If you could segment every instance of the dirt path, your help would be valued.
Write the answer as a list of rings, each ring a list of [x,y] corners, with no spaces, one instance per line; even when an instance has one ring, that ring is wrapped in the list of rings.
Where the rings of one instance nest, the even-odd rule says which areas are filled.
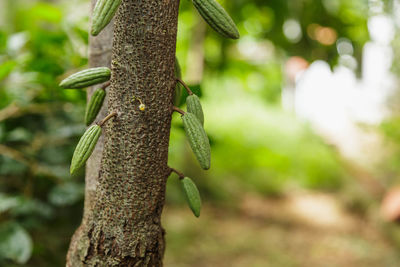
[[[245,196],[238,211],[226,211],[209,206],[203,208],[201,219],[196,219],[186,207],[176,208],[167,207],[164,213],[164,226],[167,231],[167,248],[165,266],[184,267],[226,267],[285,267],[289,266],[320,267],[383,267],[400,266],[400,254],[382,235],[375,223],[353,215],[340,207],[335,195],[303,193],[288,198],[276,199],[265,199],[254,196]]]

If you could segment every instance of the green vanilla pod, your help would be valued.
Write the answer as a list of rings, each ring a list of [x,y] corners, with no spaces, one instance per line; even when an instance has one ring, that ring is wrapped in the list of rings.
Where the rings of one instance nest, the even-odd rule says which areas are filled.
[[[196,157],[202,169],[207,170],[210,168],[211,150],[208,137],[203,127],[200,122],[195,115],[187,111],[182,117],[183,124],[185,132],[192,150]]]
[[[204,115],[202,107],[200,101],[199,97],[197,95],[193,94],[194,95],[190,95],[186,98],[187,110],[188,112],[193,114],[196,115],[196,116],[202,125],[204,125]]]
[[[92,18],[91,35],[93,36],[97,36],[110,22],[114,16],[118,8],[121,3],[121,0],[98,0],[96,4],[94,9]]]
[[[90,99],[89,103],[87,104],[85,116],[85,121],[86,125],[89,125],[94,121],[102,106],[106,95],[106,91],[102,88],[97,88],[99,89],[95,90]]]
[[[177,82],[175,87],[173,99],[174,99],[174,105],[178,107],[181,105],[181,99],[183,91],[183,86],[178,82]],[[181,79],[182,77],[181,68],[177,58],[176,57],[175,66],[175,77]]]
[[[184,178],[180,180],[183,189],[186,195],[186,198],[190,208],[195,216],[198,217],[200,216],[201,204],[201,199],[199,191],[197,187],[193,181],[188,177],[184,177]]]
[[[233,20],[221,5],[217,1],[213,0],[192,0],[193,4],[203,18],[216,32],[220,34],[224,37],[234,39],[238,39],[240,36],[239,32]]]
[[[80,168],[84,166],[88,158],[89,158],[93,151],[102,132],[102,128],[96,124],[88,128],[79,141],[75,149],[72,159],[71,163],[70,170],[71,175],[75,174]]]
[[[108,81],[111,76],[111,70],[106,67],[98,67],[96,68],[92,68],[81,71],[71,75],[62,81],[59,86],[65,89],[78,89],[83,88]]]

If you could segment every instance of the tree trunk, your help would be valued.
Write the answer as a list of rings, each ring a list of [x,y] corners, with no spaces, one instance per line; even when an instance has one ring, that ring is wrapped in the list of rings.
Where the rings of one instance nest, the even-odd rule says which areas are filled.
[[[116,111],[118,115],[103,126],[105,140],[98,177],[98,181],[94,183],[94,192],[91,197],[86,196],[84,218],[81,225],[73,237],[67,259],[67,266],[161,266],[164,249],[164,231],[161,226],[161,213],[164,205],[166,181],[171,171],[167,165],[172,106],[172,95],[175,85],[174,73],[177,21],[179,0],[169,0],[157,1],[151,0],[123,0],[116,15],[112,53],[112,76],[108,102],[109,112]],[[138,101],[133,101],[134,97],[139,98],[146,106],[145,111],[140,111]]]

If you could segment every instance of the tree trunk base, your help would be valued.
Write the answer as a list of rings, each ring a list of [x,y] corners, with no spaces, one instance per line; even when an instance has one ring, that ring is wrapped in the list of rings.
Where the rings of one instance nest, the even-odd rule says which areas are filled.
[[[70,248],[67,257],[67,267],[95,266],[100,267],[111,267],[120,266],[135,267],[139,266],[148,267],[158,267],[163,265],[162,258],[165,248],[164,229],[160,226],[157,230],[151,233],[151,236],[142,235],[141,240],[137,241],[137,236],[109,237],[104,233],[102,229],[91,228],[88,232],[79,227],[76,231],[72,238]],[[149,240],[157,240],[157,242],[146,242]],[[118,240],[124,243],[119,244]],[[87,232],[87,235],[83,234]]]

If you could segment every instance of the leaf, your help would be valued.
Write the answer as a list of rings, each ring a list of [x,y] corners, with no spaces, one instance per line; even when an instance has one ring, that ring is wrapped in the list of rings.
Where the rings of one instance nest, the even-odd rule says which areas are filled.
[[[27,170],[27,166],[13,159],[0,155],[0,175],[23,175],[26,170]]]
[[[4,194],[0,193],[0,214],[12,209],[18,206],[20,202],[18,198],[16,197],[8,196]]]
[[[32,20],[40,22],[45,21],[47,22],[58,23],[61,21],[62,17],[62,12],[59,7],[55,5],[47,3],[39,2],[29,10],[29,16],[30,14]]]
[[[82,184],[72,183],[66,183],[64,184],[58,185],[52,189],[52,190],[49,194],[49,199],[51,203],[58,206],[62,206],[71,205],[82,199],[84,194],[84,188]]]
[[[31,256],[32,251],[33,247],[32,240],[30,236],[26,230],[17,224],[12,222],[11,222],[0,225],[0,259],[3,258],[12,260],[20,264],[23,264],[27,262]]]
[[[12,60],[4,62],[0,66],[0,81],[7,77],[12,71],[17,64],[15,61],[10,61]]]
[[[36,199],[32,199],[24,197],[23,198],[22,196],[18,198],[19,202],[19,204],[17,207],[13,208],[11,212],[10,212],[12,216],[19,216],[23,215],[31,217],[36,216],[44,217],[45,218],[49,218],[53,215],[53,211],[50,205],[49,204]]]
[[[25,196],[12,196],[0,193],[0,214],[2,213],[9,212],[11,216],[32,215],[37,215],[49,218],[53,212],[51,208],[48,204],[38,200],[24,197]]]
[[[6,141],[11,142],[30,142],[32,139],[32,133],[27,129],[22,127],[18,127],[11,131],[7,134]]]

